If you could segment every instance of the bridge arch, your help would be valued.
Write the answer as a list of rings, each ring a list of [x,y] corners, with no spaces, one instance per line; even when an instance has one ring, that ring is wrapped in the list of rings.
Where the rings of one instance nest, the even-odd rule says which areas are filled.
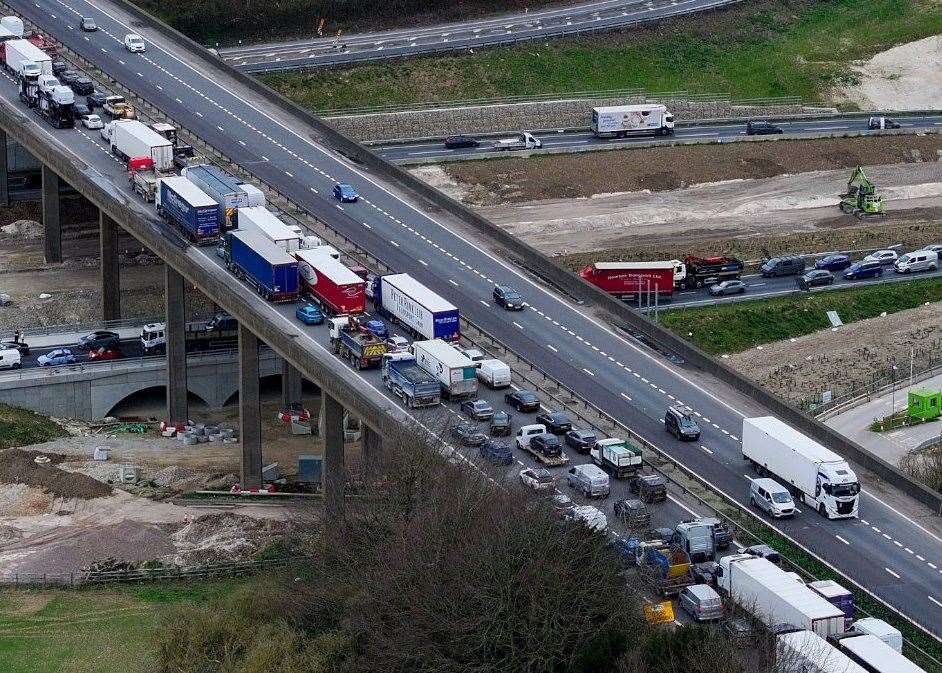
[[[95,400],[97,409],[93,409],[94,418],[100,418],[126,412],[124,410],[140,404],[145,405],[147,412],[141,415],[154,415],[161,416],[166,405],[167,386],[165,384],[153,385],[143,383],[133,389],[127,389],[99,399]],[[210,404],[204,397],[192,390],[188,390],[188,405],[192,408],[209,408]]]

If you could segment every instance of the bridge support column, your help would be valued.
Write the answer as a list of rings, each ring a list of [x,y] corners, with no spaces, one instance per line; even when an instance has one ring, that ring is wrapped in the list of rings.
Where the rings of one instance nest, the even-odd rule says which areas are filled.
[[[323,467],[323,487],[325,498],[325,509],[328,519],[336,519],[342,517],[344,508],[344,493],[345,481],[343,415],[344,411],[340,403],[326,392],[322,390],[322,404],[325,409],[325,424],[324,433],[325,443]]]
[[[288,408],[294,404],[300,404],[302,400],[302,378],[300,372],[296,369],[286,360],[282,360],[282,408]]]
[[[5,130],[0,129],[0,206],[7,207],[10,205],[8,176],[8,140]]]
[[[238,333],[240,386],[239,393],[240,419],[240,437],[242,446],[241,481],[242,488],[260,488],[262,483],[261,421],[260,417],[258,339],[254,334],[240,323]]]
[[[167,366],[167,418],[172,423],[186,423],[188,419],[186,355],[185,332],[185,285],[184,278],[168,264],[165,267],[165,278],[166,288],[165,327]]]
[[[41,169],[42,183],[42,214],[44,229],[44,245],[45,259],[47,263],[57,263],[62,261],[61,237],[60,200],[60,177],[44,164]]]
[[[370,484],[375,477],[376,465],[382,450],[382,436],[368,425],[362,424],[363,431],[361,445],[361,455],[363,478],[364,483]]]
[[[102,294],[102,319],[106,321],[120,319],[121,315],[120,306],[120,274],[118,250],[118,237],[119,229],[117,223],[103,211],[99,211],[100,239],[100,267]]]

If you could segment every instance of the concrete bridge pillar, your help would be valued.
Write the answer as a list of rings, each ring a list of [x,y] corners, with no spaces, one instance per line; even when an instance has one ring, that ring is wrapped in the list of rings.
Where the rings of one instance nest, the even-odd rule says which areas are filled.
[[[343,408],[340,403],[326,392],[322,391],[322,405],[325,409],[325,424],[324,433],[325,443],[323,467],[323,490],[325,498],[325,511],[329,519],[336,519],[342,517],[344,508],[344,489],[346,480],[344,462]]]
[[[44,242],[45,259],[47,263],[62,262],[60,203],[60,177],[44,164],[41,169],[42,183],[42,216],[45,233]]]
[[[363,480],[366,484],[370,484],[375,477],[376,468],[382,448],[382,436],[368,425],[362,424],[363,431],[361,444]]]
[[[0,129],[0,206],[5,207],[10,206],[8,176],[8,151],[9,153],[7,134],[5,130]]]
[[[258,339],[251,331],[240,323],[238,333],[240,386],[239,391],[240,421],[240,435],[242,447],[242,465],[241,488],[259,488],[262,484],[261,420],[260,416]]]
[[[186,423],[188,419],[187,386],[187,370],[185,332],[185,282],[183,277],[167,263],[165,270],[166,294],[165,328],[167,367],[167,419],[172,423]]]
[[[294,404],[300,404],[302,400],[302,378],[300,372],[296,369],[286,360],[282,360],[282,408],[288,408]]]
[[[100,269],[102,293],[102,319],[106,321],[121,319],[120,305],[120,274],[118,250],[118,240],[119,228],[116,222],[103,211],[99,211],[100,239]]]

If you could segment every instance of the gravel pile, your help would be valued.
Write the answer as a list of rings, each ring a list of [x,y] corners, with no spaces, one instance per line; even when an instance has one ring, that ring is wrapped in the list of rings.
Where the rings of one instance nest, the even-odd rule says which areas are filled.
[[[285,529],[284,522],[269,520],[260,520],[234,513],[206,514],[183,526],[170,536],[179,551],[173,561],[177,565],[187,566],[218,562],[247,560],[268,543],[281,536]]]
[[[203,482],[204,475],[185,467],[173,465],[163,468],[157,471],[152,479],[158,486],[172,488],[180,488],[189,485]]]
[[[0,486],[0,517],[10,517],[29,516],[46,512],[54,499],[41,489],[29,486],[21,483],[7,484]]]
[[[60,455],[14,449],[0,450],[0,484],[23,484],[45,490],[49,494],[65,498],[90,499],[110,495],[113,491],[109,486],[84,474],[67,472],[56,467],[56,463],[60,462],[66,458]],[[49,464],[37,464],[34,459],[42,454],[50,458]]]

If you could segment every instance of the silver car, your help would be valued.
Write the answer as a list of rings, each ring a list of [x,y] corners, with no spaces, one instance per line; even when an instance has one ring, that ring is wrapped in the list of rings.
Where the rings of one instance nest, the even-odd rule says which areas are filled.
[[[696,621],[710,621],[722,619],[724,613],[721,597],[713,588],[705,584],[696,584],[687,587],[680,593],[679,600],[681,607]]]

